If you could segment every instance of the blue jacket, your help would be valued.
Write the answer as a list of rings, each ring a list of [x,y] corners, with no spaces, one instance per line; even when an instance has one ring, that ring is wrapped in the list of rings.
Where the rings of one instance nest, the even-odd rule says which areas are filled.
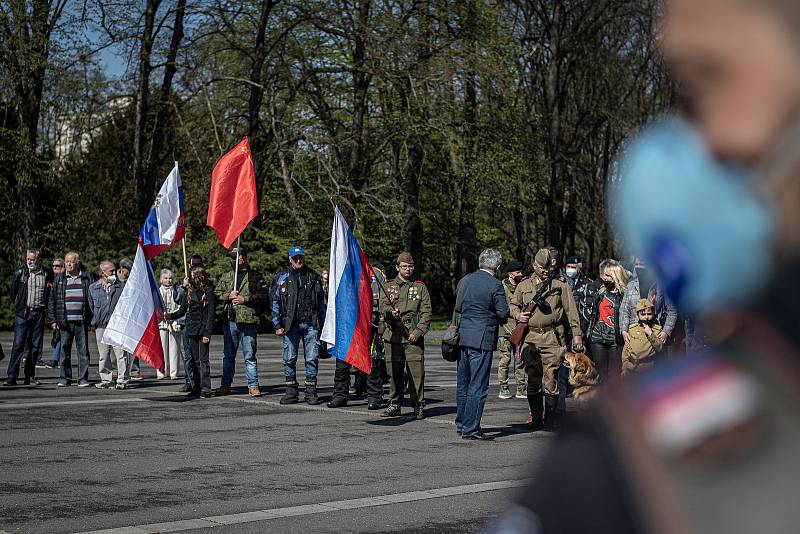
[[[110,320],[111,316],[122,293],[124,287],[124,283],[118,280],[112,283],[110,293],[106,291],[100,279],[89,286],[88,297],[89,304],[92,316],[91,325],[98,328],[106,328]]]
[[[509,308],[501,282],[486,271],[479,270],[461,279],[458,285],[458,291],[463,291],[459,335],[459,346],[474,348],[486,351],[494,351],[497,346],[499,325],[504,323],[509,315]]]

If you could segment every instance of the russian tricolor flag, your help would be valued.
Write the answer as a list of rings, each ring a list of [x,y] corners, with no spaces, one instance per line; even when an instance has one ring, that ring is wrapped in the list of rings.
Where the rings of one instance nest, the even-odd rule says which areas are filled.
[[[329,344],[329,353],[342,360],[369,374],[371,370],[372,363],[370,347],[373,298],[371,287],[371,278],[372,270],[366,257],[340,211],[336,207],[332,231],[330,256],[328,300],[326,317],[320,340]]]
[[[164,307],[154,274],[140,244],[128,279],[103,335],[102,343],[122,348],[143,360],[156,369],[164,373],[164,356],[157,324],[163,319]]]
[[[176,161],[175,166],[164,182],[145,220],[140,232],[140,236],[146,259],[150,260],[158,255],[183,238],[185,234],[184,208],[182,182]]]

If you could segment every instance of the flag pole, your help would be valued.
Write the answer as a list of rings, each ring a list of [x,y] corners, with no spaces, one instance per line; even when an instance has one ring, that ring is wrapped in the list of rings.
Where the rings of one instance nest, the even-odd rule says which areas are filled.
[[[188,269],[187,256],[185,244],[185,236],[181,241],[182,243],[183,258],[184,264],[185,278],[189,279],[188,278]]]
[[[238,259],[239,261],[240,243],[240,235],[237,239],[236,257],[235,266],[235,272],[233,290],[236,291],[238,287],[238,270],[239,266]]]

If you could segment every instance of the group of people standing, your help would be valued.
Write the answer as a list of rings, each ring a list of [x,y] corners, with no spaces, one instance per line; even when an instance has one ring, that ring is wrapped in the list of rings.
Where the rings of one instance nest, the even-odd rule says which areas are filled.
[[[485,249],[479,257],[479,270],[463,278],[457,288],[455,316],[459,319],[459,346],[456,427],[464,439],[490,439],[480,430],[480,421],[487,394],[492,355],[496,347],[500,350],[498,373],[500,399],[527,398],[530,411],[527,423],[531,429],[553,430],[566,410],[569,369],[564,357],[567,350],[587,353],[594,362],[601,380],[607,380],[651,366],[659,353],[667,344],[678,322],[677,310],[665,296],[642,260],[637,259],[631,274],[616,260],[606,259],[599,265],[599,280],[593,281],[584,275],[581,257],[571,255],[562,268],[557,250],[551,246],[538,250],[531,263],[532,274],[523,278],[523,264],[518,261],[507,262],[505,277],[499,281],[502,257],[496,249]],[[512,395],[509,385],[510,370],[515,374],[516,393]],[[513,343],[514,331],[524,324],[524,336]]]

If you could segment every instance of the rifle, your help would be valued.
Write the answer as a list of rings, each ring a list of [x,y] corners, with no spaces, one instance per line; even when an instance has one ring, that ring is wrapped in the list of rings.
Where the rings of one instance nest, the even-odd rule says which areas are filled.
[[[384,286],[377,276],[375,278],[380,288],[388,300],[391,307],[393,311],[398,311],[397,304],[395,300],[389,295]],[[395,321],[393,321],[393,326],[398,326],[394,323],[399,323],[403,330],[402,334],[404,339],[408,340],[410,336],[410,333],[407,327],[402,321],[399,316]]]
[[[553,270],[542,283],[536,293],[528,304],[522,311],[532,315],[537,308],[545,309],[550,307],[546,302],[542,300],[545,294],[550,290],[552,281],[556,274]],[[513,333],[508,339],[512,345],[519,347],[527,334],[528,326],[528,322],[517,322],[516,326]]]

